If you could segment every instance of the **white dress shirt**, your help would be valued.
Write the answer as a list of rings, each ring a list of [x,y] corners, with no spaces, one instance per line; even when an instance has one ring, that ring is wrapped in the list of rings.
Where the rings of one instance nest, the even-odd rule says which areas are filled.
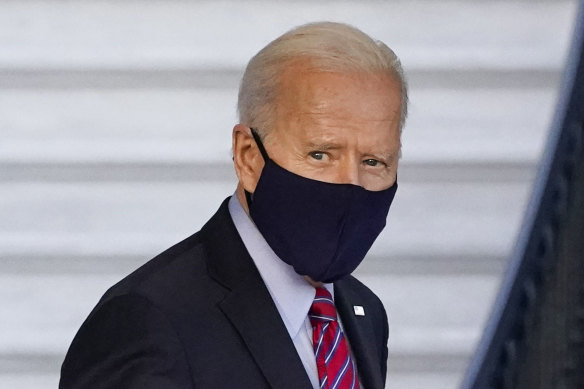
[[[229,201],[229,210],[236,228],[243,242],[255,264],[273,300],[296,349],[308,376],[314,388],[319,389],[318,374],[312,339],[312,328],[307,315],[315,296],[315,288],[294,271],[293,267],[280,260],[267,243],[234,194]],[[334,300],[334,292],[332,283],[322,285],[330,292]]]

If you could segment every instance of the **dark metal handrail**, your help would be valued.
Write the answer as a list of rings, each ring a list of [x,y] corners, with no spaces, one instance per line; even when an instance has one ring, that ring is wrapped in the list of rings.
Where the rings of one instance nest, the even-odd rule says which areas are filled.
[[[467,389],[500,388],[584,388],[584,349],[584,124],[584,1],[581,1],[575,24],[573,44],[570,51],[557,106],[546,148],[540,164],[533,191],[519,236],[484,333],[460,388]]]

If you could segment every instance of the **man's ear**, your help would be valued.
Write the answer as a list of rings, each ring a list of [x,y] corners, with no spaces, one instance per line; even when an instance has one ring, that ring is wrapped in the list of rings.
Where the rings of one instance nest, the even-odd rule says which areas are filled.
[[[250,128],[241,124],[237,124],[233,129],[232,138],[232,145],[234,165],[240,186],[250,193],[254,192],[262,170],[264,165],[264,160],[252,135]]]

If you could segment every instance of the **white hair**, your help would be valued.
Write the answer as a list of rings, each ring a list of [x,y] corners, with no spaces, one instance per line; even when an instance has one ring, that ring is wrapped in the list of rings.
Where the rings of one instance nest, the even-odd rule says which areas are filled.
[[[268,44],[249,61],[241,81],[238,98],[238,110],[240,123],[257,129],[262,137],[269,130],[271,123],[281,75],[286,67],[296,60],[308,59],[312,67],[321,71],[339,72],[339,73],[356,71],[368,73],[381,73],[398,80],[401,86],[401,102],[400,132],[404,125],[407,114],[407,85],[400,61],[394,52],[382,42],[374,40],[366,34],[356,28],[346,24],[331,22],[316,22],[294,28]]]

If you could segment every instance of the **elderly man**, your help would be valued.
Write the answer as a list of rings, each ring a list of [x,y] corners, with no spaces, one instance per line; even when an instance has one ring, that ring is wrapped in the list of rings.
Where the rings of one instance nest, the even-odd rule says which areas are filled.
[[[353,27],[336,23],[314,23],[290,31],[269,44],[248,63],[239,92],[240,123],[233,128],[232,140],[234,165],[239,181],[235,195],[225,200],[217,212],[200,231],[162,253],[107,291],[76,335],[62,367],[61,388],[384,388],[386,372],[388,328],[386,313],[377,296],[349,274],[358,266],[385,224],[388,211],[395,194],[401,130],[406,114],[406,88],[399,60],[391,50]]]

